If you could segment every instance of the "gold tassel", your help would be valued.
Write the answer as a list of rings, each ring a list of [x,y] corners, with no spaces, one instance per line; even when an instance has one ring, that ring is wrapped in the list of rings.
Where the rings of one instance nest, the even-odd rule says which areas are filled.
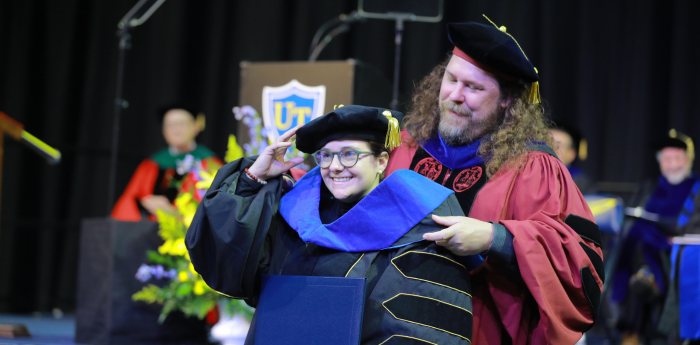
[[[539,83],[538,81],[531,83],[530,95],[529,93],[528,99],[528,103],[533,104],[539,104],[541,103],[541,99],[539,87]],[[537,69],[538,68],[534,68],[535,72],[539,73]]]
[[[579,144],[579,150],[578,154],[579,158],[581,161],[585,161],[587,159],[588,149],[587,140],[582,138]]]
[[[388,129],[385,141],[385,147],[391,150],[401,145],[400,132],[399,122],[396,118],[392,116],[391,111],[385,110],[382,114],[388,119],[389,123]]]
[[[198,113],[196,117],[196,123],[198,126],[200,131],[202,131],[204,130],[206,125],[206,121],[204,113]]]
[[[533,104],[540,104],[541,100],[539,88],[539,83],[537,82],[533,82],[531,86],[530,93],[528,97],[528,103]]]

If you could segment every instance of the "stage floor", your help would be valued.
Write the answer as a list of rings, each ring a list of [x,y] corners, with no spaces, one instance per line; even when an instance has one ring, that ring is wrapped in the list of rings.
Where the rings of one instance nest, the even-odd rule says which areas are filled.
[[[18,323],[26,325],[32,337],[8,338],[0,337],[0,345],[11,344],[59,345],[74,345],[75,331],[75,317],[71,315],[66,315],[59,319],[54,318],[49,314],[43,314],[39,316],[25,315],[16,315],[0,314],[0,324]]]
[[[43,314],[39,316],[25,315],[18,315],[0,314],[0,324],[15,323],[24,324],[32,335],[32,337],[16,338],[12,339],[0,337],[0,345],[19,344],[48,345],[81,345],[74,342],[75,332],[75,317],[72,315],[66,315],[60,319],[55,319],[49,314]],[[595,326],[591,331],[587,333],[587,345],[609,345],[612,343],[605,339],[604,332],[599,324]],[[661,344],[665,344],[665,341],[657,340],[652,342],[653,345]]]

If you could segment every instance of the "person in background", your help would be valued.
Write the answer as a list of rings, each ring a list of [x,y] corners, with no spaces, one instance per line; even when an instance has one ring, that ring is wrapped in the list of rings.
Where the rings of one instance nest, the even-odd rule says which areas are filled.
[[[204,115],[195,111],[193,107],[186,104],[176,103],[162,107],[158,113],[159,118],[162,123],[162,133],[168,146],[146,159],[138,166],[125,190],[116,203],[111,213],[112,218],[123,221],[139,221],[145,218],[156,221],[155,214],[159,210],[167,212],[176,212],[173,203],[177,195],[181,180],[186,176],[197,161],[201,161],[203,165],[208,165],[211,160],[219,165],[224,165],[212,151],[195,141],[196,137],[204,128]]]
[[[521,48],[505,27],[471,22],[447,24],[449,40],[455,45],[452,56],[437,67],[417,85],[410,110],[405,117],[403,136],[404,144],[392,152],[387,172],[410,169],[454,191],[466,217],[434,217],[437,223],[449,227],[441,231],[424,235],[425,239],[433,241],[460,256],[483,255],[487,260],[472,273],[474,322],[473,344],[575,344],[593,324],[597,317],[604,276],[599,230],[589,208],[565,167],[556,157],[552,148],[553,142],[539,97],[538,73]]]
[[[692,140],[684,135],[672,131],[673,136],[668,137],[656,145],[656,157],[661,173],[656,186],[644,206],[644,216],[633,223],[625,237],[613,277],[612,300],[621,304],[621,311],[617,326],[623,333],[623,345],[638,344],[641,334],[652,337],[657,336],[654,321],[665,298],[669,281],[670,265],[669,253],[672,247],[670,237],[679,235],[678,219],[682,212],[684,204],[694,186],[700,179],[691,172],[694,155]]]
[[[585,156],[578,156],[581,151],[581,146],[586,144],[577,131],[564,125],[557,125],[550,130],[556,143],[555,151],[558,157],[567,168],[572,177],[582,194],[590,194],[596,192],[595,183],[584,171],[574,164],[577,158],[584,160]]]

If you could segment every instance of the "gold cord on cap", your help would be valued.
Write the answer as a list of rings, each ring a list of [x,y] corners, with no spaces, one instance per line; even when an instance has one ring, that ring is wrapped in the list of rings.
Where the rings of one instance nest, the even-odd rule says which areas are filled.
[[[338,105],[334,105],[334,108],[333,109],[335,110],[339,108],[344,107],[344,105],[342,104]]]
[[[389,123],[386,137],[385,142],[385,147],[389,149],[393,149],[401,145],[400,134],[400,129],[398,120],[393,116],[389,110],[385,110],[382,114],[386,117]]]
[[[528,97],[528,103],[533,104],[537,104],[541,103],[541,99],[539,87],[539,83],[536,81],[531,84],[530,93]],[[485,18],[500,31],[508,35],[516,44],[521,51],[524,57],[529,61],[527,56],[522,48],[517,41],[513,36],[506,32],[506,27],[497,25],[490,19],[484,14],[481,15]],[[534,68],[536,73],[538,73],[537,69]]]
[[[694,160],[694,145],[692,139],[688,136],[680,132],[678,132],[674,129],[669,130],[669,137],[678,139],[684,141],[687,146],[687,154],[688,158],[690,161]]]

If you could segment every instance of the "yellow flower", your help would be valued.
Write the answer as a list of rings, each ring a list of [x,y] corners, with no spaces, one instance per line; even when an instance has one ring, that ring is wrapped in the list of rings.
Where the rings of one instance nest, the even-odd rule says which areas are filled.
[[[186,227],[187,227],[188,229],[192,222],[196,212],[196,207],[193,208],[193,209],[185,213],[184,211],[183,214],[183,221]]]
[[[179,238],[174,241],[172,246],[170,250],[170,255],[180,256],[184,256],[187,252],[187,249],[185,245],[184,238]]]
[[[228,140],[228,147],[225,158],[225,163],[229,163],[236,160],[241,158],[244,156],[243,149],[238,145],[236,140],[236,136],[230,133]]]
[[[165,241],[165,243],[158,248],[158,252],[165,255],[166,254],[176,256],[183,256],[187,253],[187,249],[184,242],[184,238],[180,238],[176,239],[170,239]]]
[[[198,275],[198,273],[195,269],[192,263],[190,261],[189,267],[189,271],[196,275]]]
[[[200,171],[200,175],[203,179],[202,181],[196,182],[195,187],[198,189],[208,189],[211,185],[216,174],[216,170],[211,172],[204,171]]]
[[[183,221],[186,227],[189,227],[192,221],[197,209],[197,202],[193,200],[191,193],[182,193],[175,199],[175,204],[183,218]]]
[[[171,239],[167,240],[166,240],[164,244],[159,247],[158,250],[159,253],[164,255],[169,253],[171,250],[174,241]]]
[[[195,282],[194,286],[193,291],[195,295],[201,295],[205,293],[205,289],[206,285],[203,280],[199,280]]]
[[[190,277],[188,273],[189,272],[184,271],[180,271],[178,275],[179,280],[182,282],[188,281]]]
[[[183,192],[178,195],[175,201],[175,205],[178,209],[178,210],[182,212],[182,209],[186,208],[191,202],[192,200],[192,195],[191,193]]]

